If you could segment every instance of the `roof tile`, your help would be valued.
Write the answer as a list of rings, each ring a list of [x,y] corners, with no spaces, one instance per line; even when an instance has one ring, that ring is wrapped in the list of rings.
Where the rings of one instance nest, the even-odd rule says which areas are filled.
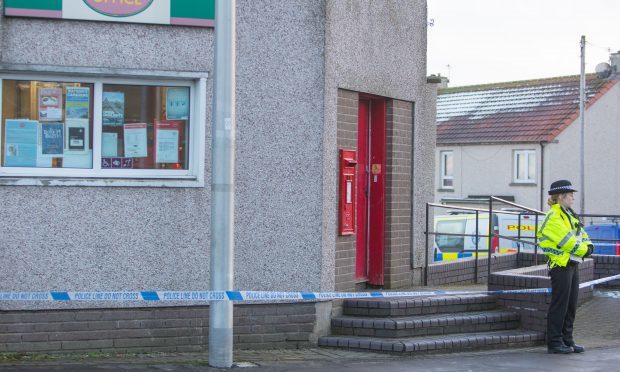
[[[550,141],[575,120],[579,110],[579,75],[544,79],[440,89],[437,100],[437,144],[531,142]],[[602,80],[590,73],[586,78],[586,88],[587,105],[589,106],[614,85],[619,80]]]

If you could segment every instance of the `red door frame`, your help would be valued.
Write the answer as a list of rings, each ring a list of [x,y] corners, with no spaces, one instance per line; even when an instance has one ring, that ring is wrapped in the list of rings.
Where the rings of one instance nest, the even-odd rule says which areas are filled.
[[[368,201],[367,197],[368,193],[368,182],[369,178],[368,155],[369,154],[368,143],[369,116],[370,104],[370,100],[360,98],[358,112],[358,140],[357,191],[357,201],[356,206],[357,210],[356,229],[356,271],[355,275],[356,281],[367,281],[368,277],[367,255]]]
[[[367,280],[370,285],[384,285],[385,235],[385,175],[386,153],[386,125],[387,103],[384,98],[372,96],[360,95],[358,115],[358,184],[357,205],[356,268],[356,280]]]

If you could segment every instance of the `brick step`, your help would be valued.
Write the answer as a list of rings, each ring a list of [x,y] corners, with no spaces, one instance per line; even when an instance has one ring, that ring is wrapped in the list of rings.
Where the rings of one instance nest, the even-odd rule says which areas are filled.
[[[486,294],[470,294],[466,295],[436,296],[408,298],[385,298],[351,299],[345,300],[343,304],[343,314],[348,315],[374,317],[381,316],[402,316],[460,312],[489,310],[496,308],[496,300],[494,296]]]
[[[544,344],[544,332],[521,330],[502,330],[496,331],[419,337],[411,338],[385,339],[357,336],[326,336],[319,338],[318,344],[322,347],[336,347],[351,350],[384,352],[389,353],[410,353],[408,354],[451,352],[465,350],[483,350],[503,348],[536,346]]]
[[[344,335],[367,336],[384,338],[407,337],[455,333],[476,332],[512,329],[518,328],[520,324],[518,313],[504,310],[496,310],[492,311],[435,314],[390,318],[375,318],[343,316],[333,318],[331,322],[331,328],[334,335]]]

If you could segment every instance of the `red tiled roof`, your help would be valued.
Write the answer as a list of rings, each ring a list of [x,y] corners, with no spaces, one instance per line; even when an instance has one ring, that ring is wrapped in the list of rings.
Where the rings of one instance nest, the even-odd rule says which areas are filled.
[[[464,144],[487,143],[532,142],[551,141],[564,129],[579,117],[579,75],[554,78],[451,88],[440,90],[437,99],[437,144]],[[586,88],[587,108],[591,105],[614,85],[619,80],[605,80],[597,79],[595,74],[587,74],[586,79]]]

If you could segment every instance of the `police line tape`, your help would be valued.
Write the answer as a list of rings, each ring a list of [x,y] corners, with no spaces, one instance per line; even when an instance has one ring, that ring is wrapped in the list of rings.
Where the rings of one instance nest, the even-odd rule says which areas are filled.
[[[535,288],[533,289],[499,290],[489,291],[443,291],[421,292],[335,292],[284,292],[262,291],[118,291],[96,292],[0,292],[0,301],[147,301],[181,301],[198,302],[221,301],[258,301],[265,302],[287,300],[327,300],[365,298],[384,298],[419,297],[449,295],[492,294],[516,294],[539,293],[550,293],[552,288]],[[586,282],[580,284],[580,289],[611,281],[620,279],[620,274]]]

